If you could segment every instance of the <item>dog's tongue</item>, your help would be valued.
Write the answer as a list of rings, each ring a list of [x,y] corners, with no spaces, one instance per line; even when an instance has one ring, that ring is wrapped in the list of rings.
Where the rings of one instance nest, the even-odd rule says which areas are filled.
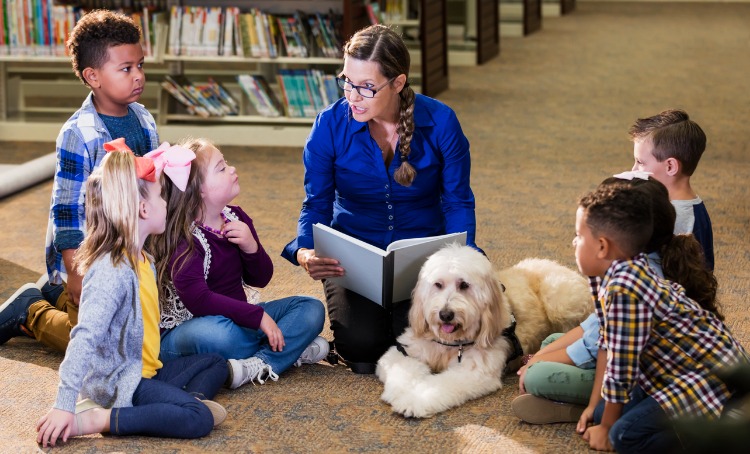
[[[442,332],[447,333],[451,333],[454,331],[455,327],[454,325],[450,324],[443,324],[441,327]]]

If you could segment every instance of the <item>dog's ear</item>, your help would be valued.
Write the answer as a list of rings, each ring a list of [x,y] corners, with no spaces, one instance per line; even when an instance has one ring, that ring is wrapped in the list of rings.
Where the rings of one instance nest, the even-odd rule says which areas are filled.
[[[505,310],[504,299],[505,297],[499,281],[492,276],[487,276],[485,283],[489,287],[476,296],[488,299],[483,304],[483,311],[481,315],[481,327],[475,342],[484,348],[490,347],[496,338],[500,336],[508,320],[508,314],[504,314]]]
[[[422,337],[429,331],[429,327],[427,321],[424,317],[424,303],[427,297],[428,286],[420,276],[420,278],[412,293],[412,298],[411,305],[408,316],[410,326],[415,336]]]

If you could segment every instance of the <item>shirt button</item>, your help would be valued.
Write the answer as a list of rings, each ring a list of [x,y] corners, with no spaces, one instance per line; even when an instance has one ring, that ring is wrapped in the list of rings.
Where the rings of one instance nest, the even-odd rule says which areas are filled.
[[[389,220],[393,220],[393,215],[390,215],[389,218]]]
[[[388,205],[388,209],[392,209],[392,205]]]
[[[385,195],[386,198],[389,198],[389,194],[387,192]]]
[[[389,187],[390,186],[386,184],[385,187],[385,189],[388,189]]]
[[[393,226],[389,226],[388,228],[389,230],[393,230],[394,227]]]

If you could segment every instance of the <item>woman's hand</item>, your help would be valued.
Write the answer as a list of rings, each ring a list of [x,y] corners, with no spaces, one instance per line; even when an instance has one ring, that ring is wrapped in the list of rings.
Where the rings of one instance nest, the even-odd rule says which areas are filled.
[[[313,279],[318,280],[333,277],[344,276],[344,270],[335,259],[319,257],[315,255],[315,249],[298,249],[297,256],[297,260],[301,267],[304,268]]]
[[[223,227],[223,234],[231,243],[235,244],[245,253],[252,254],[258,251],[258,244],[253,235],[248,225],[241,221],[233,221],[226,223]]]
[[[55,446],[57,440],[61,437],[63,442],[67,441],[73,428],[75,416],[73,413],[59,409],[51,408],[47,414],[40,418],[36,425],[36,429],[38,433],[37,439],[37,443],[41,443],[45,449],[48,445]]]
[[[261,331],[266,334],[272,351],[282,351],[285,345],[283,334],[273,319],[268,314],[264,312],[260,325]]]

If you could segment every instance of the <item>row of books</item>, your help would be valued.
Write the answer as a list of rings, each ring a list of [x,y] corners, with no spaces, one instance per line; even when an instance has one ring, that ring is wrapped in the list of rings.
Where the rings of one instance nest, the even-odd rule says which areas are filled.
[[[280,70],[276,77],[278,84],[278,93],[262,75],[242,74],[237,76],[237,83],[258,115],[269,117],[314,117],[320,111],[340,97],[341,93],[334,76],[318,70]],[[161,84],[190,114],[206,118],[240,114],[240,104],[234,94],[223,85],[210,78],[207,83],[194,83],[183,76],[167,76]]]
[[[56,0],[0,0],[0,55],[25,56],[67,56],[66,42],[75,24],[88,9],[77,6],[56,4]],[[166,22],[166,16],[150,6],[145,6],[141,9],[131,10],[125,13],[130,15],[142,31],[141,43],[146,56],[154,56],[156,37],[155,22]]]
[[[326,57],[337,58],[341,57],[341,39],[336,32],[338,16],[332,13],[328,14],[296,12],[290,15],[274,15],[255,8],[243,13],[238,7],[173,6],[170,10],[169,27],[168,53],[172,55],[191,56],[232,56],[261,58],[285,56],[305,58],[310,57]]]

